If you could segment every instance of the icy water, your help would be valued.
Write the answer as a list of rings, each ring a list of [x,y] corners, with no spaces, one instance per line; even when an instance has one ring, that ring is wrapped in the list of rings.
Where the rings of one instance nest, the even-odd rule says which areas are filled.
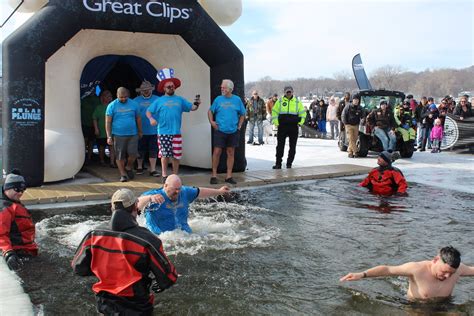
[[[453,245],[461,251],[465,263],[474,264],[473,238],[474,234],[474,197],[469,194],[412,184],[409,197],[395,198],[381,198],[367,193],[364,188],[355,187],[358,179],[331,179],[242,191],[236,200],[227,203],[211,201],[193,203],[190,224],[194,231],[191,235],[179,232],[166,233],[162,237],[166,251],[181,276],[175,286],[157,296],[156,315],[206,315],[474,315],[474,278],[464,278],[458,284],[451,299],[443,302],[424,304],[409,303],[405,298],[408,281],[402,278],[385,278],[346,283],[340,283],[337,279],[349,272],[362,270],[378,264],[398,264],[408,261],[430,259],[441,246]],[[40,315],[91,315],[95,313],[94,297],[90,288],[95,279],[74,276],[69,265],[76,247],[86,232],[109,219],[107,207],[89,207],[85,210],[64,210],[64,214],[46,217],[44,212],[35,211],[41,255],[21,273],[25,288]]]

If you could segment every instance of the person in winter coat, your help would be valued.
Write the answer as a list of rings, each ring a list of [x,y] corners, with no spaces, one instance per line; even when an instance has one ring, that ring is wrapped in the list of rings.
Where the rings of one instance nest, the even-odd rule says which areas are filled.
[[[119,189],[112,195],[112,215],[108,229],[98,229],[91,231],[85,236],[77,249],[71,264],[76,275],[83,276],[94,276],[99,280],[93,285],[92,289],[96,296],[97,312],[106,315],[152,315],[153,311],[154,296],[151,291],[158,293],[170,287],[177,281],[178,275],[173,265],[165,255],[161,240],[147,229],[138,225],[136,219],[140,212],[137,199],[132,191],[128,189]]]
[[[359,128],[359,124],[361,120],[365,115],[364,111],[360,105],[360,94],[354,94],[351,104],[345,106],[342,112],[341,117],[343,123],[349,145],[347,150],[349,158],[353,158],[358,157],[358,151],[356,143],[358,138]]]
[[[326,138],[327,131],[326,128],[326,115],[328,106],[327,105],[324,101],[323,99],[320,99],[317,104],[318,105],[313,108],[313,118],[315,118],[317,122],[318,128],[318,133],[320,138]]]
[[[329,99],[329,104],[327,109],[326,116],[327,121],[329,121],[331,134],[331,139],[337,139],[339,136],[339,120],[337,116],[338,106],[338,98],[333,96]]]
[[[382,100],[380,103],[380,108],[374,110],[367,116],[367,120],[370,125],[374,126],[374,133],[378,138],[381,142],[383,146],[383,150],[393,152],[395,148],[396,143],[395,126],[395,122],[392,111],[388,110],[388,105],[386,100]]]
[[[423,96],[413,112],[414,117],[417,123],[417,127],[416,131],[417,135],[416,144],[418,149],[420,149],[422,145],[423,135],[423,134],[422,114],[428,102],[427,96]]]
[[[373,193],[379,195],[407,195],[407,185],[406,180],[402,172],[398,169],[392,166],[392,154],[387,151],[384,151],[380,153],[377,161],[378,167],[371,170],[368,175],[358,186],[366,187]]]
[[[24,178],[18,170],[13,170],[6,178],[2,188],[2,207],[0,211],[0,250],[10,270],[20,270],[24,261],[31,257],[38,256],[38,247],[35,241],[35,226],[33,222],[31,214],[27,208],[21,202],[21,198],[26,189],[26,183]]]
[[[456,107],[454,113],[455,116],[459,116],[460,121],[461,120],[464,120],[465,118],[472,117],[473,115],[472,109],[469,104],[468,101],[467,97],[463,97],[465,96],[461,97],[459,104]]]
[[[257,90],[252,91],[252,96],[246,103],[246,118],[248,121],[248,133],[249,137],[247,143],[247,144],[260,145],[264,145],[263,134],[263,122],[266,118],[266,108],[264,100],[260,98]],[[258,143],[253,141],[254,139],[254,131],[255,125],[257,125],[258,135]]]
[[[435,121],[435,124],[432,129],[430,134],[430,138],[432,143],[432,149],[431,153],[439,153],[440,151],[440,146],[443,136],[443,128],[442,124],[441,119],[437,118]]]
[[[426,146],[428,143],[428,148],[431,149],[431,141],[429,136],[434,125],[434,120],[438,118],[439,114],[438,110],[434,102],[433,98],[429,97],[431,98],[428,98],[428,104],[425,108],[425,109],[422,113],[422,130],[423,136],[422,145],[420,149],[420,151],[425,151]]]

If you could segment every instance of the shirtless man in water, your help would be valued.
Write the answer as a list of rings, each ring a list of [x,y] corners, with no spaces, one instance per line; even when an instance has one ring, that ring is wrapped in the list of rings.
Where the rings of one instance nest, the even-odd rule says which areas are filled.
[[[451,295],[455,285],[461,276],[474,276],[474,267],[465,265],[461,261],[461,252],[450,246],[441,249],[438,255],[430,261],[411,262],[396,266],[388,266],[382,265],[371,268],[363,272],[355,273],[350,273],[340,279],[340,281],[354,281],[369,277],[394,276],[403,276],[409,278],[409,287],[407,293],[408,299],[427,299],[448,297]]]

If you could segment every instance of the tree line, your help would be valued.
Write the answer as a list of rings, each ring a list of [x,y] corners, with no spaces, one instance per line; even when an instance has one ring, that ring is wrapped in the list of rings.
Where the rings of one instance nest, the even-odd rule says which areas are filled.
[[[374,89],[381,89],[402,91],[406,94],[412,94],[418,99],[422,96],[431,96],[437,98],[441,98],[447,95],[451,95],[455,97],[462,91],[474,91],[474,66],[462,69],[447,69],[427,70],[419,72],[406,71],[400,66],[386,65],[375,70],[369,77],[369,79]],[[245,95],[250,97],[252,90],[258,90],[261,96],[268,97],[275,93],[282,95],[284,87],[288,85],[293,86],[296,95],[301,96],[309,96],[314,95],[327,97],[332,95],[336,92],[355,92],[358,88],[354,78],[352,74],[348,72],[340,72],[334,74],[333,78],[327,78],[323,77],[315,78],[299,78],[287,81],[277,80],[267,76],[257,81],[245,83]]]

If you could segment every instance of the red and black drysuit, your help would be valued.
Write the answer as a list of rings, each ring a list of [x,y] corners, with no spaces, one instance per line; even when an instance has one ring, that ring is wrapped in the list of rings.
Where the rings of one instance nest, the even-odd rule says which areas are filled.
[[[38,252],[38,247],[34,240],[35,238],[35,226],[32,219],[31,213],[20,202],[11,200],[2,192],[1,201],[2,204],[0,212],[0,249],[5,257],[6,256],[13,251],[19,256],[37,256]]]
[[[392,166],[385,166],[372,169],[367,176],[358,186],[367,187],[372,193],[380,195],[406,194],[407,186],[406,180],[402,172],[398,169]]]
[[[108,315],[116,313],[130,315],[152,315],[154,296],[150,291],[150,287],[157,292],[165,290],[175,283],[177,279],[176,270],[163,251],[161,240],[147,229],[138,225],[134,217],[125,210],[117,210],[113,213],[110,223],[111,230],[93,230],[86,235],[76,251],[72,264],[74,272],[81,276],[89,276],[94,275],[100,280],[91,287],[96,294],[98,312]]]

